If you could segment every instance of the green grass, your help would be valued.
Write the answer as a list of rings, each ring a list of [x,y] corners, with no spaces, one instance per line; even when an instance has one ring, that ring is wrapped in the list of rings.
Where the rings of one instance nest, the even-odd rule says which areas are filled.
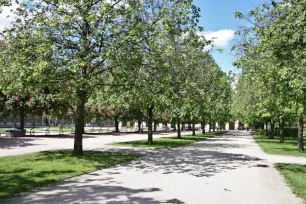
[[[301,165],[289,164],[275,164],[275,167],[284,175],[286,183],[288,184],[296,195],[300,197],[306,202],[306,187],[305,189],[306,183],[306,166]]]
[[[17,193],[26,191],[52,183],[56,182],[69,177],[79,175],[89,171],[91,171],[107,167],[117,164],[135,159],[139,157],[139,155],[105,152],[98,152],[88,151],[84,152],[84,156],[78,157],[72,156],[70,150],[62,150],[58,151],[51,151],[27,154],[18,156],[0,157],[0,199],[8,198]]]
[[[159,148],[157,149],[164,148],[175,148],[184,146],[192,144],[198,141],[206,140],[209,136],[212,136],[212,134],[207,135],[200,134],[202,135],[192,136],[190,135],[186,136],[182,136],[182,138],[181,139],[177,139],[177,137],[172,137],[158,138],[153,140],[154,142],[154,144],[153,145],[149,145],[147,142],[147,140],[141,140],[125,142],[116,143],[112,143],[112,145],[119,146],[129,146],[134,147],[153,148]]]
[[[298,146],[298,144],[297,139],[295,139],[285,138],[285,143],[279,143],[279,138],[271,139],[266,138],[268,137],[260,136],[254,136],[254,138],[257,143],[266,153],[273,154],[287,155],[296,156],[306,156],[306,152],[298,152],[297,148]]]

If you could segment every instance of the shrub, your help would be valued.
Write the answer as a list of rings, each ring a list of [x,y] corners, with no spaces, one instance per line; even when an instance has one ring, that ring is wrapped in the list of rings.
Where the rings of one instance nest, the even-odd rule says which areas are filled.
[[[289,138],[297,138],[298,136],[298,128],[284,128],[284,137]],[[280,136],[280,129],[278,128],[276,128],[275,133],[276,136]]]
[[[256,129],[255,134],[256,135],[263,135],[261,136],[265,135],[265,130],[263,129]]]

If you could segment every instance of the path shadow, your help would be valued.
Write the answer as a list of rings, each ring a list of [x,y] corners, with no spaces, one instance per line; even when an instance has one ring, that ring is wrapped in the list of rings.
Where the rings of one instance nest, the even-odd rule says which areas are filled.
[[[0,138],[0,149],[12,149],[18,147],[23,147],[34,146],[35,144],[31,143],[34,141],[39,139],[27,138]]]
[[[22,204],[31,204],[54,203],[95,203],[118,204],[129,204],[140,203],[144,204],[155,203],[164,203],[183,204],[184,202],[177,199],[173,199],[165,200],[148,197],[150,193],[162,191],[162,189],[156,188],[130,188],[118,185],[99,185],[98,183],[94,184],[89,184],[69,182],[65,182],[55,188],[57,190],[48,191],[48,193],[40,192],[35,193],[22,198]],[[6,204],[15,204],[17,200],[11,199],[4,202]]]
[[[122,151],[132,153],[136,153],[144,155],[142,158],[124,165],[125,169],[135,168],[144,173],[159,172],[164,174],[179,173],[186,173],[193,176],[200,177],[210,177],[222,172],[232,170],[243,167],[260,167],[263,160],[257,157],[251,156],[244,154],[239,154],[226,152],[225,150],[247,148],[248,146],[243,144],[225,143],[215,143],[208,140],[207,141],[194,144],[183,148],[169,149],[160,149],[158,150],[154,149],[150,150],[144,149],[112,149],[109,151]]]

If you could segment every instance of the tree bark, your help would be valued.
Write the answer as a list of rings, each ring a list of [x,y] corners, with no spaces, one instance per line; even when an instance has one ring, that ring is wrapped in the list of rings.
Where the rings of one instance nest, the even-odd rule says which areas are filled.
[[[202,121],[201,126],[202,130],[202,134],[205,134],[205,121]]]
[[[192,135],[195,136],[196,134],[195,126],[195,122],[193,122],[192,127]]]
[[[117,116],[113,119],[115,119],[115,132],[119,132],[119,121]]]
[[[152,129],[153,117],[153,108],[152,106],[148,108],[148,144],[152,145],[153,143],[153,133]]]
[[[280,118],[280,126],[279,124],[280,130],[280,143],[284,143],[284,129],[285,123],[284,118]]]
[[[215,122],[213,122],[213,132],[215,132]]]
[[[268,122],[266,120],[265,125],[265,136],[268,136],[269,135],[268,128]]]
[[[178,116],[177,119],[177,138],[179,139],[183,138],[181,136],[181,120]]]
[[[275,138],[275,125],[274,121],[271,121],[271,128],[270,137],[268,138],[273,139]]]
[[[299,119],[298,124],[299,124],[298,131],[298,151],[300,152],[304,151],[304,147],[303,136],[303,128],[304,124],[303,119],[303,115],[300,115],[298,121]]]
[[[24,130],[25,122],[25,113],[24,106],[21,106],[20,109],[20,130]]]
[[[154,123],[154,131],[157,131],[157,124],[155,120]]]
[[[80,102],[77,107],[76,117],[75,130],[75,135],[74,146],[73,155],[78,156],[84,155],[83,154],[83,149],[82,142],[84,132],[85,120],[85,110],[86,96],[86,92],[82,91],[81,90],[79,94],[78,94],[80,101]]]
[[[176,123],[174,122],[172,123],[173,127],[173,130],[176,131],[177,130],[176,125]]]
[[[138,123],[138,132],[141,133],[141,122],[142,122],[139,118]]]
[[[211,122],[209,122],[209,134],[211,131]]]

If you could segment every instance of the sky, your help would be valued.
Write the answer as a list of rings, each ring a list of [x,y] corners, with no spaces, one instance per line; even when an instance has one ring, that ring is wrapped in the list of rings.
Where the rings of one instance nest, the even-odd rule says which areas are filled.
[[[257,6],[261,4],[266,2],[268,0],[194,0],[195,5],[201,8],[201,17],[199,25],[203,27],[205,31],[204,35],[209,39],[209,38],[213,37],[217,38],[214,43],[216,48],[223,49],[223,52],[213,51],[213,56],[216,61],[223,71],[227,72],[231,71],[237,73],[239,69],[237,69],[232,65],[235,60],[235,58],[231,52],[231,49],[235,41],[235,30],[244,22],[234,18],[235,12],[240,11],[238,12],[246,13],[253,9]]]

